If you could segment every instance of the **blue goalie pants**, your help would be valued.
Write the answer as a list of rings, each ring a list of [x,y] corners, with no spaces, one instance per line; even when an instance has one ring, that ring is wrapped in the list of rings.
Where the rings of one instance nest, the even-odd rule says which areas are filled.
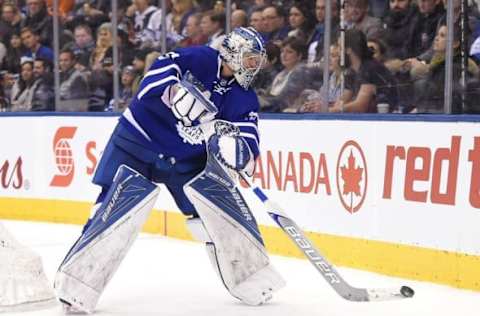
[[[197,216],[195,209],[186,196],[183,189],[184,184],[186,183],[203,170],[205,163],[205,159],[199,159],[188,164],[176,162],[174,157],[169,157],[160,153],[155,152],[147,148],[134,136],[119,123],[115,129],[105,149],[93,179],[94,183],[101,186],[102,190],[96,201],[97,204],[102,202],[112,183],[115,175],[120,165],[125,165],[135,170],[152,182],[165,184],[175,201],[180,210],[187,216]]]

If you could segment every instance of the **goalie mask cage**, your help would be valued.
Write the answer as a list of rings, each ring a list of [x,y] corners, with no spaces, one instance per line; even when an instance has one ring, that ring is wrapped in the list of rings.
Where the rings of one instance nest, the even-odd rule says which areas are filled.
[[[52,289],[43,270],[41,257],[28,248],[20,244],[7,230],[0,222],[0,313],[5,312],[34,310],[49,307],[55,304],[55,297]]]

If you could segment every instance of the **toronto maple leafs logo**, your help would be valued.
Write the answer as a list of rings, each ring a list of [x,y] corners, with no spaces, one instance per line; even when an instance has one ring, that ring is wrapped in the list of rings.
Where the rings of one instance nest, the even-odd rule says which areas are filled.
[[[216,81],[214,82],[213,91],[221,95],[223,95],[228,92],[231,88],[225,80],[221,80],[220,82]]]
[[[338,158],[336,171],[337,187],[339,197],[342,204],[347,211],[353,214],[360,209],[365,199],[367,190],[367,166],[364,154],[358,143],[352,140],[349,140],[343,145]]]
[[[201,145],[204,140],[204,136],[202,130],[197,126],[193,126],[189,127],[185,126],[180,122],[178,122],[176,126],[178,134],[183,140],[184,143],[188,143],[192,145]]]
[[[248,118],[246,118],[250,121],[253,121],[254,122],[258,121],[259,117],[258,112],[256,112],[252,111],[248,113]]]

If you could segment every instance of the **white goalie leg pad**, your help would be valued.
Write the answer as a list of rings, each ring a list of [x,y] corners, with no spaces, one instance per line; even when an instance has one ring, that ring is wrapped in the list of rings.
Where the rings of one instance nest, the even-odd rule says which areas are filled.
[[[55,305],[56,301],[53,290],[43,271],[42,261],[39,255],[21,244],[0,224],[0,312],[10,312],[34,310],[51,307]]]
[[[186,224],[192,236],[198,241],[205,242],[207,254],[214,269],[218,276],[222,279],[222,276],[218,266],[216,254],[215,250],[215,246],[212,241],[202,221],[199,217],[193,218],[187,219]]]
[[[283,287],[286,283],[281,276],[273,267],[263,245],[257,240],[241,225],[194,190],[184,187],[187,193],[200,216],[194,219],[187,225],[191,231],[193,236],[202,241],[206,242],[207,253],[214,268],[226,287],[232,295],[248,305],[260,305],[271,299],[273,292]]]
[[[102,205],[92,219],[91,223],[85,230],[82,235],[67,256],[57,272],[55,283],[55,289],[60,300],[77,310],[92,313],[102,292],[125,256],[147,219],[159,193],[158,187],[133,170],[122,166],[117,174],[114,184],[110,190],[112,194],[108,194]],[[124,172],[121,178],[117,179],[122,168]]]

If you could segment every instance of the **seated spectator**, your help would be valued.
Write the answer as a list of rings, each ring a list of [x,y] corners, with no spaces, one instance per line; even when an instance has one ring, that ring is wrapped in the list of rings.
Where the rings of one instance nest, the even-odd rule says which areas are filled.
[[[271,41],[280,46],[283,40],[287,37],[290,30],[285,21],[285,13],[280,6],[270,5],[263,10],[263,16],[264,28],[267,41]]]
[[[296,1],[291,7],[289,13],[289,23],[291,30],[288,34],[289,37],[297,37],[309,43],[314,32],[315,26],[315,17],[312,12],[313,12],[313,7],[307,2]]]
[[[225,13],[217,13],[212,10],[204,13],[201,20],[200,27],[203,35],[208,37],[207,45],[215,49],[219,49],[225,37],[224,31],[225,25]]]
[[[187,20],[189,16],[195,13],[195,9],[193,0],[173,0],[172,3],[173,10],[172,11],[172,22],[174,28],[172,31],[180,36],[185,36],[185,28]]]
[[[244,10],[240,9],[237,9],[233,11],[231,15],[231,29],[234,29],[238,27],[245,27],[248,25],[247,16],[246,12]]]
[[[270,87],[265,92],[257,91],[259,99],[262,112],[281,112],[294,104],[295,100],[308,85],[307,70],[303,62],[306,55],[306,43],[299,39],[294,37],[288,37],[283,43],[281,50],[281,62],[284,69],[276,75]]]
[[[264,24],[263,16],[262,11],[263,13],[263,7],[258,7],[253,10],[250,14],[249,21],[249,26],[253,27],[256,31],[260,33],[264,38],[265,40],[265,32],[266,32]]]
[[[381,63],[385,63],[386,61],[386,56],[387,50],[386,45],[382,39],[378,38],[369,38],[367,44],[373,54],[373,58],[379,62]]]
[[[326,11],[325,2],[327,0],[317,0],[315,10],[317,23],[313,33],[307,44],[308,44],[308,54],[307,63],[311,64],[319,62],[323,56],[324,46],[324,34],[325,28],[324,24],[325,20],[325,9]],[[339,12],[338,8],[337,1],[331,1],[332,9],[331,37],[331,42],[335,42],[337,37],[338,37],[340,24],[339,19]]]
[[[2,85],[3,83],[3,93],[4,97],[8,100],[8,107],[12,105],[10,103],[12,92],[13,87],[16,81],[18,80],[19,76],[18,74],[14,74],[6,72],[2,72],[3,76]],[[9,108],[6,110],[8,111],[10,109]]]
[[[372,37],[378,37],[382,36],[383,29],[380,19],[368,15],[368,0],[346,0],[346,7],[348,7],[350,13],[349,16],[350,22],[352,27],[364,33],[367,38]]]
[[[141,33],[136,32],[135,23],[133,19],[136,9],[136,5],[131,5],[127,11],[127,15],[131,15],[130,19],[126,19],[123,21],[124,29],[129,35],[129,40],[136,48],[152,48],[161,49],[162,37],[162,12],[161,8],[157,8],[151,15],[152,16],[145,15],[143,20],[146,24]],[[167,40],[167,50],[174,46],[177,41],[182,37],[178,34],[173,25],[173,14],[169,9],[170,2],[167,0],[166,24]]]
[[[266,43],[266,48],[267,60],[264,66],[259,72],[255,78],[252,84],[252,88],[258,92],[263,93],[269,88],[275,77],[283,68],[280,58],[281,52],[280,48],[272,42]]]
[[[113,76],[114,72],[113,55],[111,47],[105,54],[101,64],[103,68],[92,71],[92,78],[95,78],[95,80],[91,82],[90,97],[88,101],[88,111],[98,111],[102,112],[108,110],[110,102],[113,97]]]
[[[340,49],[338,45],[334,44],[330,48],[329,70],[330,74],[329,79],[328,86],[324,83],[321,88],[319,93],[312,93],[306,96],[306,101],[299,110],[299,112],[327,112],[329,108],[334,106],[335,102],[340,98],[341,92],[341,77],[340,54]]]
[[[202,15],[201,13],[195,13],[188,17],[185,29],[185,33],[186,37],[179,42],[179,47],[185,47],[198,45],[202,45],[206,43],[208,39],[202,32],[200,26]]]
[[[90,56],[95,48],[95,43],[91,29],[88,25],[84,24],[80,24],[75,27],[74,32],[74,42],[72,46],[72,50],[78,62],[83,65],[88,65],[89,60]]]
[[[20,12],[14,3],[10,2],[4,2],[2,6],[2,11],[0,21],[0,37],[5,45],[9,42],[11,37],[14,33],[19,34],[21,27],[21,23],[23,18]]]
[[[121,79],[121,83],[120,98],[118,106],[115,111],[122,112],[129,106],[134,94],[133,93],[133,83],[136,76],[136,72],[133,66],[126,66],[122,72]]]
[[[51,62],[53,62],[54,56],[52,49],[48,47],[41,44],[39,35],[30,28],[26,27],[22,29],[20,34],[23,44],[27,49],[24,56],[29,57],[31,59],[41,58],[49,60]]]
[[[136,73],[136,77],[134,80],[132,89],[134,94],[137,92],[139,86],[144,74],[148,69],[147,67],[146,69],[146,58],[150,51],[147,49],[140,49],[135,52],[133,63],[133,66]]]
[[[61,102],[68,101],[63,103],[71,104],[75,108],[75,102],[79,103],[84,99],[88,98],[89,94],[88,89],[88,85],[83,75],[80,71],[75,68],[76,60],[73,51],[66,49],[61,51],[59,55],[60,81],[60,85],[58,93],[60,97]]]
[[[108,49],[112,46],[113,42],[113,36],[111,32],[111,23],[103,23],[97,30],[97,36],[96,45],[90,56],[89,68],[93,70],[103,70],[102,62]]]
[[[27,57],[23,57],[21,61],[21,73],[19,77],[15,82],[12,88],[10,104],[11,104],[10,111],[30,111],[32,107],[33,94],[36,87],[35,84],[35,79],[33,75],[33,60]]]
[[[413,23],[418,13],[417,6],[412,3],[412,0],[394,0],[389,1],[390,9],[384,19],[384,37],[387,47],[387,54],[389,59],[406,59],[415,56],[413,51],[414,39],[414,34]]]
[[[25,55],[26,51],[25,47],[24,47],[19,33],[13,33],[10,38],[10,41],[7,52],[9,52],[5,58],[3,69],[7,70],[7,72],[16,74],[20,73],[20,61],[21,57]]]
[[[352,76],[351,80],[345,80],[345,88],[343,93],[333,106],[329,108],[329,112],[362,112],[377,113],[377,103],[386,103],[390,105],[391,110],[396,107],[398,96],[396,84],[393,76],[384,65],[373,59],[373,53],[367,45],[366,37],[364,33],[355,29],[346,30],[345,37],[345,45],[346,63],[352,72]]]
[[[411,47],[411,56],[418,56],[429,50],[433,42],[440,19],[444,16],[445,12],[443,5],[440,0],[417,0],[419,13],[412,22],[413,32],[413,44]]]
[[[52,68],[52,64],[48,60],[40,59],[36,59],[34,62],[33,74],[36,81],[35,88],[32,99],[32,106],[31,111],[55,111],[55,94],[53,88],[54,84],[53,79]]]
[[[161,19],[161,15],[155,14],[160,11],[156,6],[150,5],[150,0],[135,0],[127,10],[126,15],[129,18],[133,21],[134,28],[135,34],[135,45],[143,45],[147,42],[153,42],[154,38],[154,30],[149,27],[155,23],[152,19]],[[151,46],[151,44],[146,44]]]
[[[108,21],[108,14],[111,10],[111,5],[110,1],[100,0],[90,0],[88,1],[81,1],[77,2],[75,13],[74,23],[88,24],[93,30],[98,28],[102,24]],[[123,1],[118,1],[120,10],[124,5]]]
[[[421,113],[444,113],[445,66],[445,55],[447,39],[447,25],[441,25],[433,42],[433,47],[434,55],[430,63],[426,64],[417,61],[412,67],[415,76],[420,79],[415,84],[415,98],[416,112]],[[460,50],[460,30],[457,24],[454,28],[454,41],[453,46],[454,50],[453,63],[453,77],[452,108],[454,113],[462,113],[462,99],[461,94],[463,89],[460,84],[460,80],[462,71],[462,58]],[[469,58],[467,76],[467,82],[475,81],[478,84],[479,67]],[[469,102],[476,102],[479,100],[474,98]]]
[[[8,73],[5,71],[0,71],[0,112],[3,112],[8,111],[10,106],[9,99],[6,94],[4,86],[5,86],[5,75]]]
[[[53,22],[52,17],[48,15],[47,8],[45,0],[26,0],[27,10],[26,18],[22,21],[21,28],[29,28],[34,34],[38,35],[38,41],[43,45],[47,46],[51,46],[53,42]],[[34,59],[37,57],[33,57]]]

